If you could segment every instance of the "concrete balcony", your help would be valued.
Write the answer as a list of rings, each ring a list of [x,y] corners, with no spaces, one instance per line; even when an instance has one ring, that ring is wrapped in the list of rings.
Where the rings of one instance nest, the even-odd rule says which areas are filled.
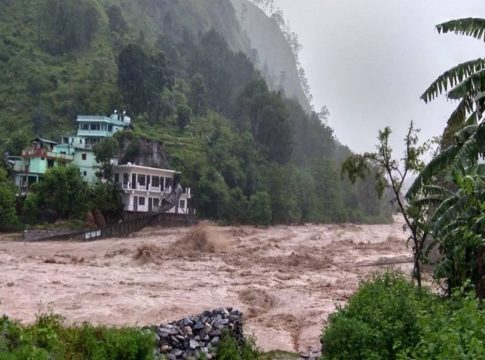
[[[73,161],[74,157],[71,155],[64,154],[53,152],[47,152],[47,158],[53,158],[57,160]]]
[[[108,137],[113,135],[113,132],[110,132],[106,130],[83,130],[79,129],[77,133],[78,136],[81,137]]]
[[[156,192],[161,192],[161,188],[162,187],[158,186],[149,185],[149,191]]]

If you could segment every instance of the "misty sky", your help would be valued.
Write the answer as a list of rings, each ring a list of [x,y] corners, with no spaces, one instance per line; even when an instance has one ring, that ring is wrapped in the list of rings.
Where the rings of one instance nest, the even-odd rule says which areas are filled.
[[[433,26],[446,20],[463,17],[485,17],[485,0],[275,0],[276,4],[282,9],[293,31],[298,34],[303,47],[300,58],[307,74],[314,98],[314,104],[317,111],[325,104],[330,110],[329,122],[339,140],[358,152],[373,150],[378,130],[390,125],[394,133],[393,144],[403,150],[401,143],[410,120],[414,120],[425,138],[440,135],[455,104],[444,99],[426,104],[418,98],[435,78],[449,68],[463,61],[485,56],[485,44],[477,40],[452,34],[439,35]]]

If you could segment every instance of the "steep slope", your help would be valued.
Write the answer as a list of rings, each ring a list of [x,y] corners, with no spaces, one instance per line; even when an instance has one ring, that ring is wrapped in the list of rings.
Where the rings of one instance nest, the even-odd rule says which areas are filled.
[[[284,89],[287,96],[296,98],[307,112],[310,112],[310,105],[305,95],[300,82],[296,60],[287,41],[275,20],[268,18],[262,10],[247,0],[231,0],[233,4],[241,26],[249,38],[252,46],[257,52],[258,66],[272,89]]]

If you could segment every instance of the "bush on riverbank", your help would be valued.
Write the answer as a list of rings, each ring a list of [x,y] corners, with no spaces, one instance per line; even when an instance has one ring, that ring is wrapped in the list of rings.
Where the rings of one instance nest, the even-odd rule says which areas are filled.
[[[145,360],[154,359],[154,349],[155,345],[153,333],[136,329],[124,328],[119,329],[103,327],[94,327],[89,324],[85,323],[77,327],[64,327],[61,316],[50,314],[39,316],[34,324],[29,326],[24,326],[17,322],[10,320],[5,316],[0,319],[0,360],[33,359],[31,360],[64,359],[80,360],[85,359],[110,360]]]
[[[386,273],[362,284],[358,291],[350,300],[346,306],[330,317],[330,322],[322,337],[325,360],[368,359],[471,359],[485,358],[485,311],[475,296],[458,293],[451,299],[443,299],[427,291],[417,289],[400,274]]]
[[[220,360],[270,360],[270,358],[259,351],[256,346],[252,339],[248,339],[243,343],[238,342],[235,338],[230,336],[226,334],[223,337],[217,351],[217,359]]]

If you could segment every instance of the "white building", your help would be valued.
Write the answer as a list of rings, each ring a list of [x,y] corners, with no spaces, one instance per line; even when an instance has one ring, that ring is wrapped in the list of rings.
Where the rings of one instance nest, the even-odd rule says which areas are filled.
[[[157,212],[166,207],[171,207],[166,213],[172,213],[189,214],[189,206],[188,202],[191,197],[190,188],[182,190],[178,200],[178,204],[174,204],[174,192],[174,178],[177,172],[172,170],[141,166],[128,163],[125,165],[115,165],[113,168],[114,182],[119,184],[123,191],[123,203],[127,212]],[[168,205],[169,203],[173,206]]]

